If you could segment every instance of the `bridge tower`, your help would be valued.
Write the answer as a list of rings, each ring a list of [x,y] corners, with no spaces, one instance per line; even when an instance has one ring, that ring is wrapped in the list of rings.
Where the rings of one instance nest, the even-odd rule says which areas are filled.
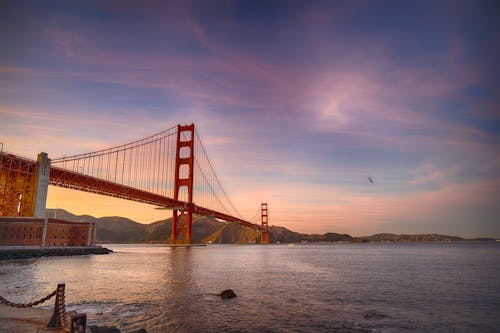
[[[268,207],[267,203],[262,203],[261,206],[261,225],[264,229],[261,233],[261,244],[268,244],[269,242],[269,237],[268,218]]]
[[[192,228],[193,200],[193,178],[194,156],[194,124],[189,125],[178,125],[177,136],[175,170],[174,199],[186,202],[184,206],[173,210],[172,228],[170,242],[171,245],[184,244],[191,244]]]
[[[45,218],[45,209],[49,179],[50,169],[50,161],[45,153],[39,153],[37,162],[21,158],[0,151],[0,216],[17,216]]]

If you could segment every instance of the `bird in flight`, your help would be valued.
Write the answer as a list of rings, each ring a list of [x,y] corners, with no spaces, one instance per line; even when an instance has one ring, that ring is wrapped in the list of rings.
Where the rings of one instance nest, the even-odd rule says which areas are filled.
[[[369,182],[374,183],[373,179],[370,177],[368,177]]]

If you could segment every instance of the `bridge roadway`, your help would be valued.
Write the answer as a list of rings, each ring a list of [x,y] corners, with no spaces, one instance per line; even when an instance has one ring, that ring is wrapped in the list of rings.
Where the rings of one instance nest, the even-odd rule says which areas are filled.
[[[206,208],[197,205],[193,203],[189,203],[128,186],[65,169],[51,166],[50,173],[49,184],[55,186],[104,195],[148,204],[155,205],[169,209],[185,210],[192,209],[193,214],[208,216],[227,221],[236,223],[258,230],[265,230],[262,226],[243,220],[239,218]],[[29,170],[38,164],[36,161],[4,152],[1,155],[8,156],[9,160],[14,160],[22,169]]]

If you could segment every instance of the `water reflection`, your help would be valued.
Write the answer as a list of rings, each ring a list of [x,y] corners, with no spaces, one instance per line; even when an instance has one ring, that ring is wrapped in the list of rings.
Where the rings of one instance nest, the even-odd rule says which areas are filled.
[[[432,245],[337,245],[323,246],[211,246],[200,248],[175,248],[147,245],[135,246],[129,245],[113,246],[114,253],[110,255],[55,258],[0,262],[0,295],[17,295],[24,301],[51,291],[60,280],[66,282],[68,309],[88,313],[89,322],[103,325],[117,325],[125,332],[146,328],[150,332],[255,332],[322,331],[353,332],[379,331],[390,332],[402,332],[492,331],[500,325],[496,315],[500,301],[498,296],[500,268],[497,255],[500,247],[490,248],[486,246],[440,247]],[[225,289],[233,289],[239,297],[229,300],[221,300],[216,294]]]
[[[151,327],[153,331],[158,331],[167,329],[169,331],[186,329],[190,325],[192,313],[191,305],[196,301],[193,296],[196,292],[196,286],[193,282],[192,278],[193,272],[193,248],[170,248],[166,255],[165,261],[167,266],[163,273],[162,279],[158,282],[162,289],[159,294],[163,296],[160,301],[160,306],[161,310],[157,312],[155,318],[153,318],[154,325]]]

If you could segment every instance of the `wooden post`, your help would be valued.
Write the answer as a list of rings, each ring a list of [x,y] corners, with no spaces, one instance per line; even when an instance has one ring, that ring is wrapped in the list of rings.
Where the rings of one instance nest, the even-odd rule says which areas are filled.
[[[57,285],[57,289],[56,298],[54,306],[54,310],[51,318],[46,328],[62,329],[67,327],[67,321],[65,305],[65,285],[66,284],[62,283]]]

